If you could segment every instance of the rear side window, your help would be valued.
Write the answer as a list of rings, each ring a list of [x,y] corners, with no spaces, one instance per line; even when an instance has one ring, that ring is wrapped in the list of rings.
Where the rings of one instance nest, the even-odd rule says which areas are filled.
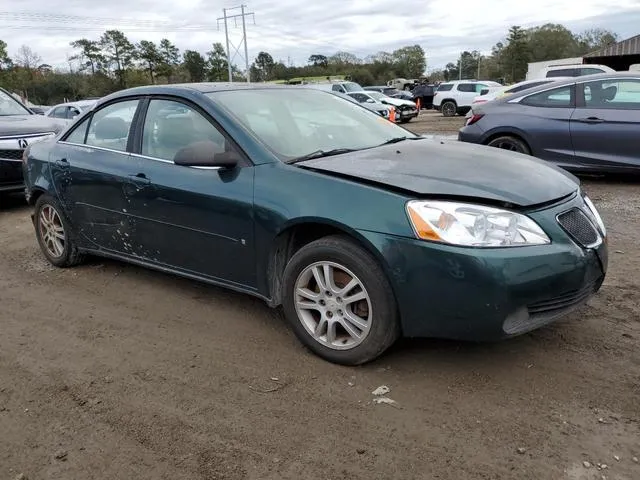
[[[560,87],[531,95],[522,99],[520,103],[526,105],[538,107],[557,108],[565,108],[572,107],[574,103],[573,96],[573,85]]]
[[[86,135],[87,128],[89,124],[90,118],[90,114],[89,116],[80,123],[79,123],[77,127],[72,130],[70,134],[63,140],[70,143],[84,144]]]
[[[139,100],[135,100],[121,101],[107,106],[93,113],[86,140],[86,145],[110,149],[125,152],[127,146],[131,124],[138,106]]]
[[[462,84],[458,84],[457,89],[458,91],[465,92],[476,92],[476,84],[472,84],[460,83]]]
[[[548,71],[546,75],[547,78],[562,77],[573,77],[578,76],[581,69],[575,68],[569,68],[565,69],[560,69]]]
[[[441,84],[438,88],[437,90],[438,92],[445,91],[451,91],[453,87],[453,84]]]

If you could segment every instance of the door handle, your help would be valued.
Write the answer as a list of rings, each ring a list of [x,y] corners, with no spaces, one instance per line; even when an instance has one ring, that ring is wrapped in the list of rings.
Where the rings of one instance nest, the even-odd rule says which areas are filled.
[[[69,165],[70,167],[68,160],[65,158],[61,158],[63,159],[56,159],[54,163],[55,163],[55,165],[61,168],[69,168]]]
[[[605,122],[605,120],[597,117],[588,117],[586,118],[578,119],[579,122],[583,123],[594,124],[601,123]]]
[[[150,184],[150,181],[144,173],[138,173],[136,174],[130,174],[129,177],[130,179],[133,183],[146,185]]]

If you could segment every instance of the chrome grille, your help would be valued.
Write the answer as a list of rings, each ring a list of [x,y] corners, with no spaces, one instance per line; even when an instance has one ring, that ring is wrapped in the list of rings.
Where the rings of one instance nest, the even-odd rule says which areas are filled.
[[[23,159],[22,158],[23,150],[0,150],[0,159],[19,160]]]
[[[558,215],[557,220],[561,226],[576,242],[584,247],[590,247],[599,243],[601,238],[595,227],[586,215],[586,214],[577,208],[574,208]]]

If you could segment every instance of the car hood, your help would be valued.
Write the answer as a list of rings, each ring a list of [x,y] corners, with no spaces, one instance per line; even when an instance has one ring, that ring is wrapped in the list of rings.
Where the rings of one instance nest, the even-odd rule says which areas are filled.
[[[367,183],[374,183],[409,192],[421,196],[438,196],[456,198],[481,199],[495,203],[504,203],[524,207],[547,203],[572,194],[579,188],[578,180],[568,172],[531,157],[490,147],[473,145],[455,141],[420,139],[334,156],[300,162],[298,166],[332,174],[344,176]]]
[[[66,123],[55,119],[40,115],[30,115],[20,115],[0,116],[0,137],[26,135],[53,132],[57,133],[66,127]]]
[[[406,100],[399,98],[390,97],[384,99],[384,102],[386,102],[392,105],[396,106],[400,106],[404,105],[413,106],[414,102],[407,100]]]

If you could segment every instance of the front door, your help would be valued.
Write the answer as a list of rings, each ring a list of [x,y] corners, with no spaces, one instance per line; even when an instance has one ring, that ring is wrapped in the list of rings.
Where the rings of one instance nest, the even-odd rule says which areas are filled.
[[[140,159],[130,155],[127,150],[132,123],[140,100],[134,99],[110,104],[97,111],[77,125],[60,143],[53,153],[52,166],[52,175],[55,190],[64,210],[85,241],[96,247],[119,253],[127,253],[130,249],[128,239],[130,232],[129,212],[130,194],[141,181],[134,176],[140,169]]]
[[[191,105],[168,99],[150,99],[140,141],[139,157],[143,163],[138,174],[150,182],[148,188],[131,198],[133,241],[132,248],[141,250],[149,261],[231,284],[252,287],[256,285],[255,251],[253,243],[253,196],[254,168],[247,162],[229,170],[178,166],[173,163],[173,159],[179,150],[194,142],[209,140],[217,144],[219,153],[231,151],[236,148],[221,132],[207,116]]]
[[[593,81],[582,84],[578,96],[580,100],[571,120],[571,135],[577,161],[582,164],[591,166],[604,165],[611,167],[630,167],[637,168],[640,164],[640,79],[614,79]]]

